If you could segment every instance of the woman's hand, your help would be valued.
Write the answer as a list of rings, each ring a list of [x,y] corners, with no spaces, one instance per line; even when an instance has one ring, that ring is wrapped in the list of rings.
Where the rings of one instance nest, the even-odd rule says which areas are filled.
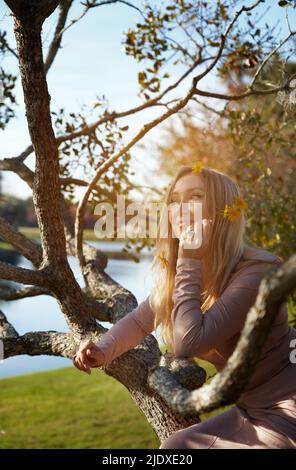
[[[204,256],[208,249],[209,245],[210,235],[211,237],[212,219],[202,219],[202,242],[200,247],[196,248],[189,248],[191,241],[193,246],[197,243],[196,240],[196,234],[194,231],[194,227],[191,225],[186,227],[191,229],[190,231],[182,230],[179,240],[178,257],[186,257],[200,259]]]
[[[104,364],[105,357],[103,353],[100,349],[94,342],[90,340],[86,340],[80,344],[76,353],[73,358],[73,363],[76,368],[85,372],[90,375],[91,373],[91,367],[98,367]]]

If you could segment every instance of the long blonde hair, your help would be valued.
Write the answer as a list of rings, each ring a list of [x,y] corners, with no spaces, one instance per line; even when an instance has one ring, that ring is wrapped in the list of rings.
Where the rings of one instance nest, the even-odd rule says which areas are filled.
[[[203,168],[201,175],[204,179],[205,198],[204,204],[208,211],[209,216],[212,220],[212,231],[207,254],[203,259],[202,268],[201,312],[205,313],[209,309],[224,290],[233,269],[242,257],[245,247],[253,248],[245,239],[245,219],[243,210],[239,219],[231,222],[222,215],[226,204],[233,205],[236,196],[241,197],[238,185],[227,175],[211,168]],[[154,284],[149,295],[150,305],[155,314],[155,328],[161,325],[162,338],[169,352],[173,352],[173,326],[171,316],[173,306],[172,297],[174,288],[179,239],[172,237],[172,225],[168,222],[168,238],[161,237],[160,226],[167,215],[166,208],[171,202],[171,194],[177,181],[183,176],[192,172],[192,166],[182,166],[175,175],[165,194],[163,208],[160,213],[160,219],[157,230],[155,254],[151,266],[153,274]],[[164,253],[167,261],[165,265],[161,259]]]

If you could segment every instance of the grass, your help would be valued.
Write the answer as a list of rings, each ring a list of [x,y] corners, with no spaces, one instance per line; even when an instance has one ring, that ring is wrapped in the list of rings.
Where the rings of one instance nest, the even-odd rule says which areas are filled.
[[[40,236],[39,229],[36,227],[24,227],[20,226],[19,228],[18,226],[18,231],[22,233],[24,235],[29,239],[37,243],[40,243]],[[84,240],[91,241],[101,241],[101,239],[97,238],[95,234],[93,229],[84,229]],[[11,244],[4,242],[0,241],[0,249],[11,250],[15,250],[15,249]],[[105,240],[108,241],[112,241],[113,243],[125,241],[127,240],[123,239],[115,238],[114,240],[108,239]]]
[[[136,448],[145,449],[158,449],[160,444],[158,438],[142,412],[136,405],[123,385],[101,371],[95,371],[89,376],[71,367],[2,379],[0,381],[0,448],[83,448],[132,449]],[[198,360],[201,366],[206,366],[208,374],[212,374],[214,370],[213,366],[209,367],[207,362]],[[220,410],[200,416],[203,419],[220,411]]]
[[[51,371],[41,372],[11,378],[1,379],[0,384],[0,448],[129,448],[158,448],[160,444],[156,435],[143,414],[133,401],[124,386],[101,371],[94,370],[91,377],[71,367]]]

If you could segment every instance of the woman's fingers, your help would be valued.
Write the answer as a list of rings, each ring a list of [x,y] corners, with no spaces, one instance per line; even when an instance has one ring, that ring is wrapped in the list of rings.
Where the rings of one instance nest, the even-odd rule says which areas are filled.
[[[104,362],[104,356],[101,350],[96,345],[95,347],[89,348],[86,350],[86,354],[89,362],[91,366],[95,367],[96,366],[102,365]]]
[[[88,373],[89,374],[91,374],[90,367],[88,363],[86,356],[85,358],[85,354],[83,351],[81,354],[80,352],[79,359],[80,363],[84,369],[84,371]]]
[[[76,354],[73,359],[73,363],[78,369],[83,371],[91,375],[91,367],[95,367],[104,364],[104,355],[94,342],[90,340],[85,340],[87,341],[82,342],[79,347]]]
[[[74,366],[78,369],[85,372],[84,368],[82,366],[78,360],[79,359],[75,356],[72,361],[73,361]]]
[[[77,367],[79,369],[89,374],[91,373],[89,365],[85,360],[83,360],[80,353],[76,353],[78,354],[75,357],[75,364]]]

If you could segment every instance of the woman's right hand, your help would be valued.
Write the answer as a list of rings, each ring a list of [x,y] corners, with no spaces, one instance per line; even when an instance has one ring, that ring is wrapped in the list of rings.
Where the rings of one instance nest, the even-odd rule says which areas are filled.
[[[104,364],[105,358],[104,354],[98,346],[91,340],[86,340],[81,343],[78,348],[75,355],[73,357],[73,363],[76,368],[85,372],[90,375],[91,373],[91,367],[98,367]]]

